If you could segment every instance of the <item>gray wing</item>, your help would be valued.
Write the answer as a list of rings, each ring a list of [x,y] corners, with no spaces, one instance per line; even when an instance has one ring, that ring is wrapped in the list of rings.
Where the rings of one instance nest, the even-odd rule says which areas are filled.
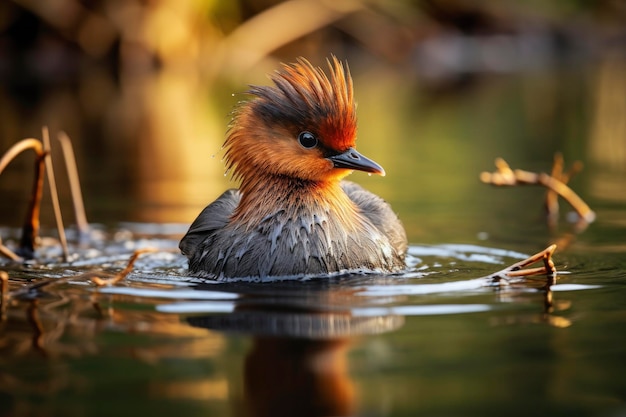
[[[400,256],[404,257],[408,244],[405,230],[401,222],[389,204],[380,197],[372,193],[355,183],[348,181],[342,181],[341,185],[344,191],[357,206],[365,217],[369,219],[389,240],[392,245]]]
[[[185,236],[180,240],[179,247],[182,253],[189,258],[191,258],[200,244],[211,234],[215,231],[223,228],[228,222],[233,212],[239,203],[241,196],[237,189],[229,189],[213,202],[204,209],[193,222]]]

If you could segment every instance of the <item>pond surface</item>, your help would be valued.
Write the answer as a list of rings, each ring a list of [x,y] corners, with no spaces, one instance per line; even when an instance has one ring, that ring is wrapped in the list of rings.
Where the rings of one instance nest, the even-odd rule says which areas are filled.
[[[593,250],[556,256],[557,266],[566,271],[548,293],[537,285],[494,287],[483,277],[523,258],[521,253],[482,246],[453,244],[412,246],[410,260],[415,270],[403,276],[385,277],[360,276],[270,284],[218,284],[186,278],[184,259],[176,253],[160,252],[142,255],[128,279],[117,286],[96,289],[82,273],[100,270],[100,277],[122,270],[126,263],[125,250],[134,247],[175,248],[176,240],[146,237],[105,244],[109,254],[84,253],[84,259],[70,264],[27,267],[13,271],[10,289],[16,293],[2,324],[1,390],[2,410],[6,415],[120,415],[184,413],[188,415],[529,415],[620,415],[624,412],[626,321],[623,255]],[[59,283],[21,294],[19,290],[41,281],[63,279]]]
[[[142,129],[115,123],[114,113],[105,128],[90,131],[83,125],[63,126],[74,140],[89,219],[93,222],[89,236],[80,241],[70,232],[72,262],[61,262],[49,207],[42,210],[43,240],[36,262],[23,265],[1,260],[0,268],[9,273],[11,300],[3,305],[4,319],[0,324],[0,415],[303,416],[412,416],[495,415],[626,416],[626,176],[619,149],[623,140],[597,126],[612,120],[600,102],[615,103],[613,89],[605,87],[605,77],[626,73],[621,65],[504,76],[450,96],[429,93],[413,78],[353,66],[360,121],[359,150],[385,166],[387,178],[355,174],[350,177],[388,200],[403,220],[411,242],[408,273],[395,276],[356,276],[269,284],[215,283],[186,276],[186,261],[177,251],[178,241],[197,213],[228,186],[219,151],[232,97],[221,90],[179,84],[163,75],[140,86],[122,85],[117,108],[139,111]],[[493,159],[501,155],[515,168],[549,172],[556,151],[562,151],[567,165],[580,158],[587,166],[570,184],[597,213],[597,220],[582,232],[575,232],[564,201],[557,229],[549,230],[542,217],[544,191],[536,187],[500,189],[479,183],[480,171],[493,171]],[[555,243],[559,245],[553,259],[559,272],[557,283],[547,290],[539,281],[496,287],[485,277]],[[1,178],[2,241],[10,246],[17,240],[30,178],[30,161],[26,158]],[[124,269],[132,252],[143,247],[159,249],[140,256],[126,280],[112,287],[95,288],[91,278],[111,276]],[[57,125],[68,119],[52,92],[44,111]],[[39,136],[34,130],[1,140],[4,148],[25,136]],[[72,217],[66,192],[61,191],[62,209]],[[28,127],[46,121],[33,116]]]

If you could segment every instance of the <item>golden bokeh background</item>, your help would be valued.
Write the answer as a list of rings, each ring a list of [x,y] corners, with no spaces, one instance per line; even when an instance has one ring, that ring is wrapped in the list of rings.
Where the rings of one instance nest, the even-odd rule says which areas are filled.
[[[359,149],[382,164],[389,174],[386,179],[351,176],[388,199],[404,218],[412,237],[424,231],[418,225],[422,217],[429,214],[436,230],[444,228],[449,219],[437,216],[444,208],[478,209],[481,189],[475,177],[499,156],[530,169],[547,170],[554,152],[563,151],[567,160],[578,159],[604,168],[586,179],[587,193],[622,199],[620,192],[626,161],[626,70],[624,56],[626,9],[624,1],[572,2],[437,0],[387,2],[372,0],[244,0],[229,2],[210,0],[147,0],[53,1],[13,0],[0,4],[0,149],[6,149],[23,137],[41,137],[41,126],[48,125],[53,135],[64,130],[73,139],[89,221],[108,223],[127,220],[161,223],[190,223],[202,207],[233,185],[225,176],[220,151],[232,107],[244,97],[247,84],[268,84],[266,74],[301,55],[321,66],[331,53],[350,63],[359,104]],[[21,222],[30,184],[31,156],[23,155],[0,179],[0,223],[14,227]],[[63,205],[70,205],[62,164],[57,167]],[[44,208],[43,223],[52,213]]]

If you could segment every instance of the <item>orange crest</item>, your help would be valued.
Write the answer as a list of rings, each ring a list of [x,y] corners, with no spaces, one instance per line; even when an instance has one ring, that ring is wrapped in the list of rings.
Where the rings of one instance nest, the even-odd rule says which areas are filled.
[[[342,151],[355,146],[357,125],[356,114],[356,107],[353,96],[353,85],[349,70],[334,56],[328,62],[330,77],[325,74],[321,68],[312,66],[305,58],[299,58],[295,64],[283,64],[282,70],[278,70],[270,77],[276,86],[253,86],[249,92],[259,98],[252,103],[253,111],[270,124],[274,123],[292,129],[295,136],[301,131],[310,131],[317,136],[324,146],[336,151]]]

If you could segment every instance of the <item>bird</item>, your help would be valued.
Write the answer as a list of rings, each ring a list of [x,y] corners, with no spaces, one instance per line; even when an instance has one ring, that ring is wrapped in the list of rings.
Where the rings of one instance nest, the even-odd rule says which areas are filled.
[[[352,274],[397,274],[406,269],[407,236],[401,221],[386,201],[359,185],[343,179],[355,170],[385,176],[385,170],[381,166],[356,150],[357,128],[356,105],[353,92],[353,83],[349,67],[334,56],[326,60],[328,74],[301,56],[293,63],[284,64],[268,76],[274,85],[264,86],[251,85],[247,92],[252,98],[239,102],[234,108],[223,147],[226,172],[240,184],[238,189],[229,189],[202,210],[180,242],[178,247],[188,259],[189,275],[221,281],[246,280],[266,282],[275,280],[341,276]]]

